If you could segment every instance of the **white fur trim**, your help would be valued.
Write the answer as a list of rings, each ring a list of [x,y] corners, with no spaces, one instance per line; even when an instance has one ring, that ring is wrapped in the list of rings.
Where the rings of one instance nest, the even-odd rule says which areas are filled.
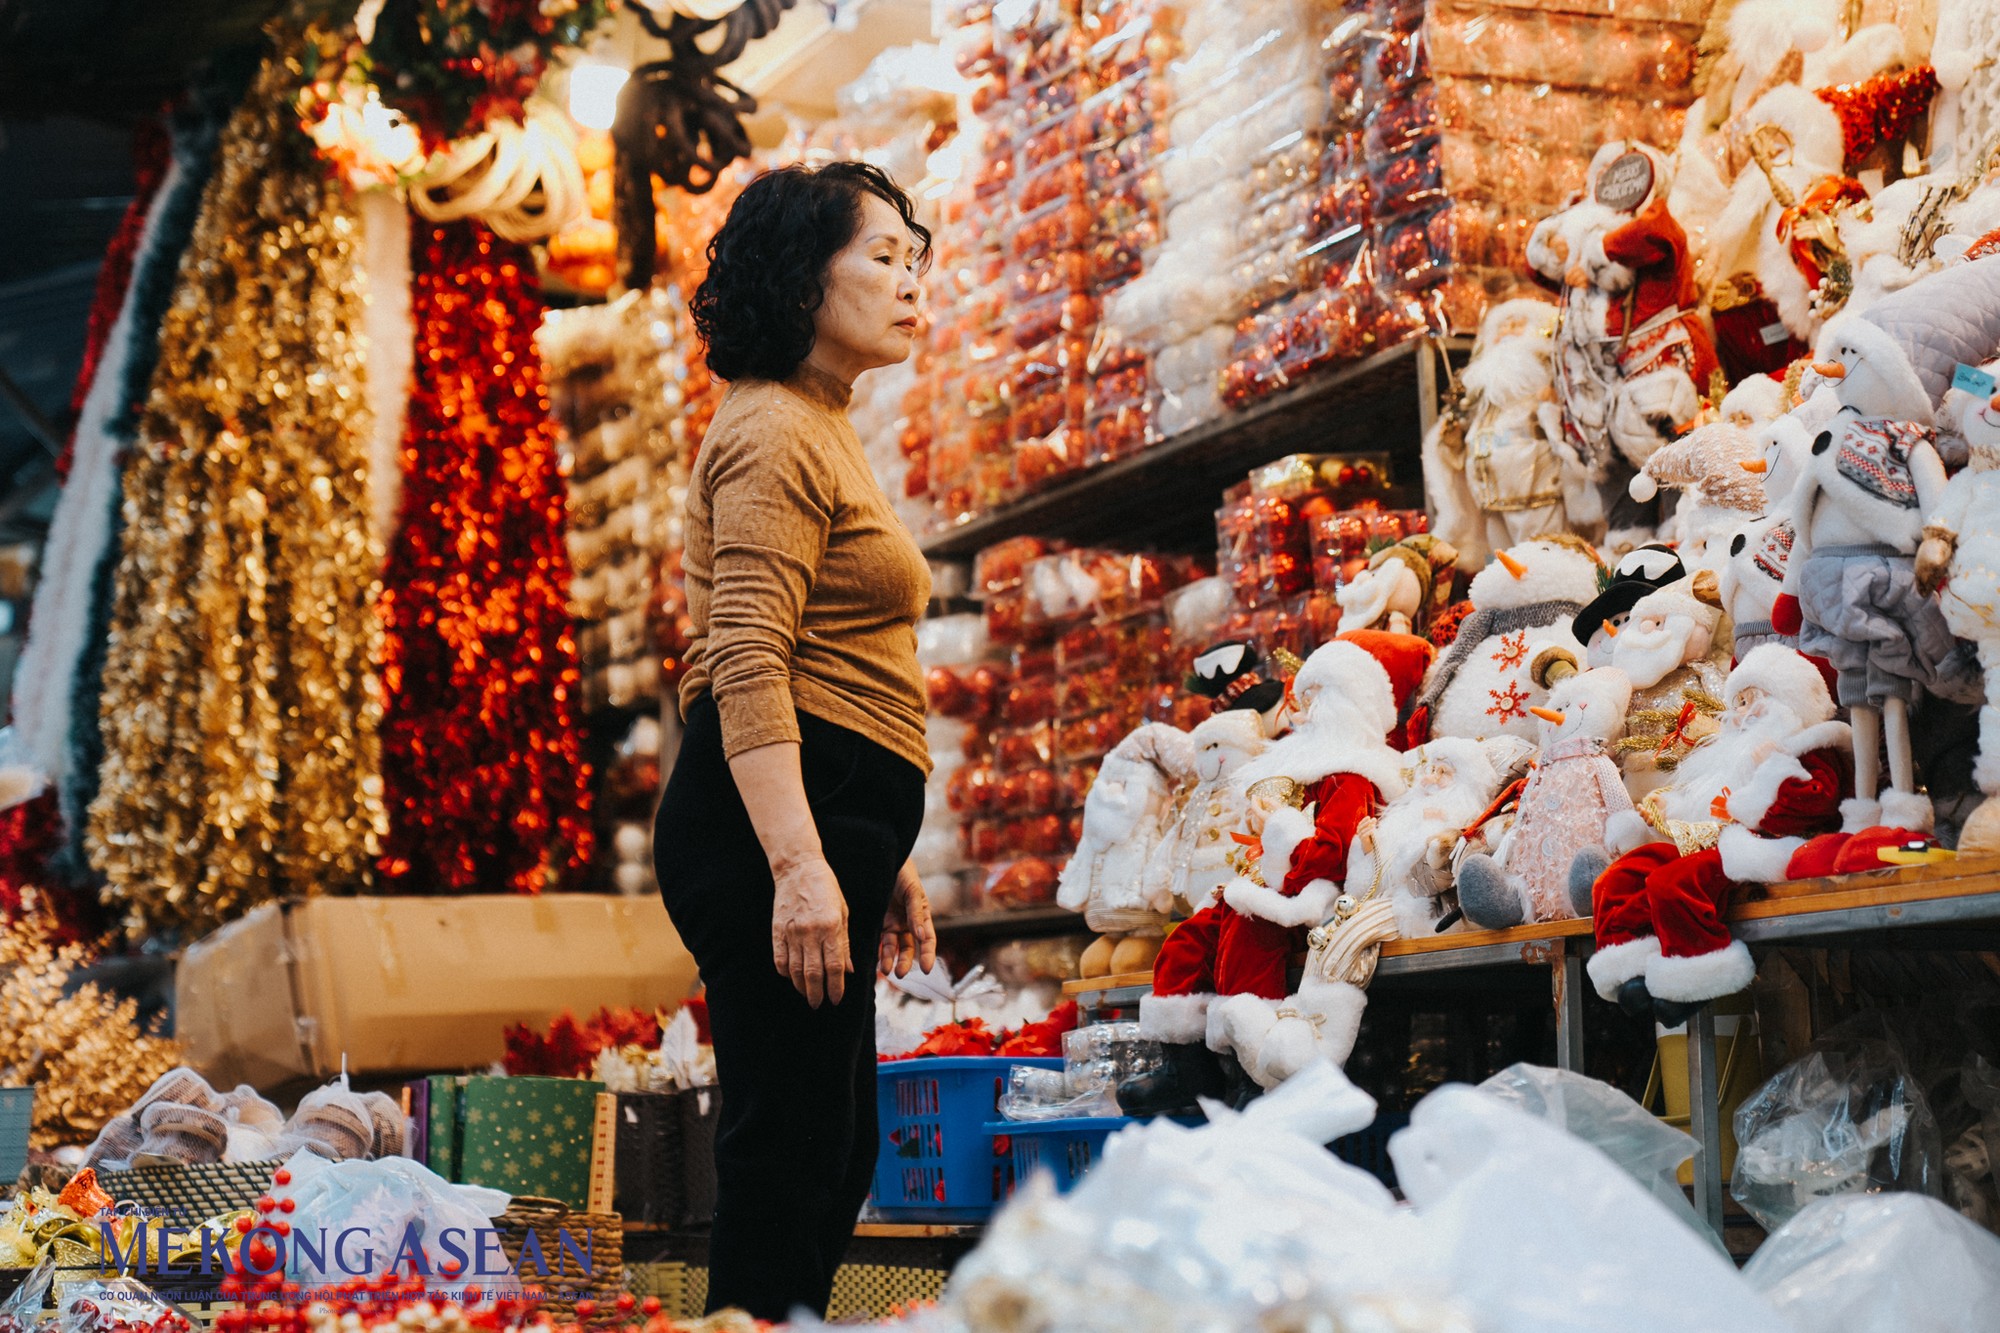
[[[1313,1028],[1320,1057],[1342,1066],[1352,1051],[1366,1004],[1366,991],[1348,983],[1309,976],[1302,984],[1299,993],[1292,997],[1288,1007],[1296,1009]]]
[[[1627,809],[1614,812],[1607,817],[1604,828],[1604,845],[1614,858],[1648,843],[1661,840],[1636,810]]]
[[[1645,974],[1651,960],[1660,954],[1660,945],[1657,937],[1647,936],[1595,950],[1586,963],[1586,971],[1599,995],[1608,1001],[1615,1000],[1618,989],[1627,981]]]
[[[1240,913],[1286,927],[1310,927],[1319,925],[1325,920],[1340,892],[1340,886],[1328,879],[1315,879],[1308,882],[1296,896],[1287,897],[1275,889],[1259,886],[1247,878],[1238,877],[1225,886],[1222,899],[1232,908]]]
[[[1786,754],[1773,757],[1756,766],[1749,779],[1738,788],[1732,787],[1727,799],[1730,816],[1750,828],[1758,828],[1776,801],[1785,783],[1794,781],[1805,782],[1811,777],[1798,758]]]
[[[1277,741],[1238,771],[1238,782],[1243,788],[1266,777],[1283,776],[1308,784],[1338,773],[1353,773],[1371,782],[1383,802],[1395,799],[1404,791],[1404,758],[1377,735],[1361,739],[1341,728],[1316,726],[1310,722]]]
[[[1167,996],[1152,994],[1142,995],[1139,1006],[1139,1030],[1143,1038],[1172,1044],[1185,1044],[1205,1041],[1209,1009],[1216,996],[1206,993]]]
[[[1718,844],[1724,873],[1732,880],[1755,883],[1775,883],[1785,880],[1791,857],[1804,845],[1805,839],[1794,837],[1761,837],[1740,823],[1723,827]]]
[[[1747,653],[1729,674],[1724,686],[1725,701],[1746,687],[1755,685],[1782,702],[1798,716],[1808,735],[1835,716],[1835,705],[1823,677],[1809,660],[1792,648],[1773,643],[1758,646]],[[1818,744],[1790,746],[1792,754],[1800,754],[1828,743],[1823,741]]]
[[[1851,797],[1842,801],[1839,808],[1841,819],[1841,832],[1853,834],[1878,825],[1881,821],[1881,809],[1879,800]]]
[[[1293,855],[1298,845],[1314,835],[1315,825],[1312,815],[1303,810],[1296,810],[1286,806],[1270,812],[1266,817],[1261,837],[1263,850],[1260,860],[1261,873],[1267,884],[1281,884],[1290,870]]]
[[[1259,1049],[1276,1018],[1277,1003],[1252,994],[1236,994],[1218,998],[1209,1008],[1204,1035],[1206,1046],[1219,1054],[1234,1054],[1247,1071],[1254,1069]]]
[[[1324,696],[1336,697],[1361,715],[1368,734],[1382,737],[1395,725],[1397,712],[1393,689],[1386,668],[1372,655],[1355,643],[1334,639],[1315,650],[1300,668],[1293,682],[1294,692],[1317,690]]]
[[[1926,794],[1900,791],[1892,788],[1883,790],[1880,795],[1881,823],[1888,827],[1906,829],[1916,833],[1929,833],[1934,827],[1934,809],[1932,801]]]
[[[54,783],[68,775],[75,677],[90,629],[92,593],[98,567],[110,544],[112,519],[120,502],[121,476],[118,458],[127,441],[114,437],[109,428],[124,406],[119,397],[138,336],[155,337],[158,331],[134,329],[136,293],[129,284],[109,332],[75,427],[71,473],[60,491],[43,551],[28,624],[29,636],[13,673],[12,716],[19,758]],[[181,165],[172,160],[147,211],[133,259],[132,274],[141,275],[152,265],[161,209],[180,189]],[[64,811],[67,818],[82,818],[84,811]]]
[[[1683,1003],[1700,1002],[1735,994],[1749,986],[1755,977],[1756,965],[1746,945],[1740,941],[1732,941],[1727,947],[1704,954],[1688,957],[1661,955],[1651,959],[1645,970],[1647,988],[1654,998]]]

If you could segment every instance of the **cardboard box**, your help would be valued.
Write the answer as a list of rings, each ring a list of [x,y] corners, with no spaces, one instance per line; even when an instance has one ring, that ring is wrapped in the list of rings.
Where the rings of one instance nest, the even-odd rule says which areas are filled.
[[[261,907],[187,948],[176,976],[176,1034],[187,1047],[189,1062],[222,1086],[244,1081],[263,1088],[299,1078],[326,1078],[341,1070],[371,1075],[485,1068],[503,1056],[503,1029],[516,1021],[539,1027],[564,1008],[584,1017],[605,1005],[673,1009],[693,991],[698,972],[658,899],[583,895],[455,898],[323,898]]]

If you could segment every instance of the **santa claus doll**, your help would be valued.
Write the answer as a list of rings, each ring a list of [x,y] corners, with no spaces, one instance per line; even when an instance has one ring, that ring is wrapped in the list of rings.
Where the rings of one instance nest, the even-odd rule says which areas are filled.
[[[1057,905],[1084,914],[1087,925],[1103,934],[1086,953],[1080,968],[1083,976],[1145,969],[1153,955],[1145,940],[1157,938],[1167,919],[1149,905],[1145,881],[1145,866],[1166,833],[1176,795],[1195,779],[1195,752],[1188,734],[1166,723],[1145,723],[1126,736],[1103,760],[1085,798],[1080,840],[1058,879]],[[1135,943],[1127,945],[1124,937],[1135,935]]]
[[[1435,530],[1479,566],[1492,552],[1546,533],[1573,530],[1580,524],[1602,526],[1602,502],[1580,474],[1565,477],[1560,418],[1554,402],[1553,340],[1558,308],[1544,300],[1518,299],[1500,303],[1486,313],[1470,360],[1460,378],[1456,408],[1442,413],[1425,438],[1423,465],[1436,513]],[[1582,512],[1571,515],[1566,502],[1573,490]]]
[[[1604,144],[1591,160],[1584,191],[1561,211],[1539,223],[1529,238],[1528,264],[1562,294],[1562,316],[1556,340],[1556,384],[1564,436],[1600,483],[1617,481],[1613,497],[1622,500],[1625,479],[1694,418],[1719,366],[1702,320],[1685,235],[1666,203],[1671,177],[1667,157],[1643,142],[1620,140]],[[1613,477],[1614,460],[1622,460],[1622,476]]]
[[[1452,738],[1434,740],[1404,754],[1410,773],[1405,793],[1389,803],[1377,818],[1363,823],[1347,868],[1350,881],[1372,883],[1378,861],[1382,869],[1380,894],[1392,904],[1397,934],[1413,939],[1436,933],[1448,913],[1455,885],[1453,855],[1466,828],[1480,820],[1533,747],[1512,736],[1484,742]]]
[[[1119,1102],[1128,1112],[1145,1114],[1180,1108],[1241,1069],[1234,1059],[1241,1042],[1218,1008],[1229,997],[1244,996],[1267,1004],[1266,1020],[1289,992],[1287,969],[1291,956],[1304,946],[1306,932],[1332,915],[1346,877],[1348,851],[1358,825],[1403,790],[1402,758],[1386,739],[1400,728],[1399,700],[1414,692],[1433,649],[1413,636],[1359,631],[1324,645],[1309,657],[1292,682],[1294,729],[1233,776],[1249,808],[1244,827],[1234,832],[1237,873],[1213,900],[1172,931],[1154,964],[1152,992],[1140,999],[1140,1033],[1170,1046],[1167,1069],[1120,1086]],[[1205,1073],[1191,1048],[1198,1045],[1232,1058],[1217,1074]],[[1239,1083],[1237,1096],[1252,1091]]]
[[[1647,594],[1634,604],[1612,645],[1608,663],[1631,680],[1632,694],[1626,734],[1613,749],[1634,800],[1671,778],[1674,767],[1714,726],[1714,715],[1721,709],[1720,694],[1730,667],[1730,653],[1716,640],[1722,618],[1715,576],[1706,572]]]
[[[1820,671],[1800,653],[1778,645],[1755,648],[1728,676],[1719,730],[1678,765],[1672,785],[1655,789],[1634,811],[1607,824],[1607,854],[1582,852],[1571,869],[1579,892],[1589,885],[1597,947],[1586,968],[1597,991],[1635,1014],[1651,1014],[1673,1026],[1703,1002],[1742,990],[1756,971],[1746,947],[1732,938],[1724,919],[1737,885],[1785,880],[1793,856],[1814,836],[1835,831],[1852,778],[1849,728],[1834,719],[1834,703]]]

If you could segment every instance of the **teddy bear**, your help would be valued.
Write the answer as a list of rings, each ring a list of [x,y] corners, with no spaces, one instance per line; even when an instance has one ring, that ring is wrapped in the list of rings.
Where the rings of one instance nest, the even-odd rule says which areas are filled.
[[[1572,902],[1569,874],[1576,852],[1602,844],[1608,819],[1633,805],[1610,750],[1624,732],[1632,688],[1628,680],[1613,667],[1581,671],[1560,681],[1550,693],[1548,706],[1533,708],[1540,725],[1540,759],[1521,794],[1517,816],[1492,855],[1469,855],[1457,868],[1457,899],[1467,921],[1478,928],[1497,929],[1533,921],[1563,919],[1584,914],[1589,905]]]

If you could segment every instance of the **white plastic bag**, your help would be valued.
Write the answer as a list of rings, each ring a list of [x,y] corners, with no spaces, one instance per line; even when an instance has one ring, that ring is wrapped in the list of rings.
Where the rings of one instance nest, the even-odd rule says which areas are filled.
[[[332,1162],[302,1148],[284,1164],[293,1177],[288,1188],[295,1205],[285,1254],[289,1273],[308,1287],[337,1284],[351,1277],[379,1277],[389,1272],[399,1255],[422,1254],[430,1285],[452,1288],[474,1281],[490,1292],[519,1289],[511,1272],[501,1281],[491,1271],[504,1263],[495,1257],[494,1219],[509,1206],[510,1195],[495,1189],[450,1183],[413,1160],[400,1157]],[[310,1238],[319,1261],[301,1252],[298,1237]],[[477,1255],[484,1235],[487,1258],[483,1275]]]
[[[1720,1239],[1696,1216],[1678,1180],[1678,1168],[1693,1155],[1695,1144],[1691,1135],[1668,1125],[1623,1092],[1602,1081],[1571,1071],[1518,1063],[1485,1080],[1478,1088],[1580,1138],[1603,1152],[1700,1237],[1722,1249]]]
[[[1937,1200],[1911,1193],[1889,1193],[1822,1199],[1808,1205],[1763,1243],[1744,1270],[1744,1278],[1797,1333],[1988,1333],[2000,1320],[2000,1241]]]
[[[1388,1146],[1401,1188],[1421,1218],[1421,1252],[1437,1282],[1478,1313],[1482,1333],[1716,1333],[1781,1333],[1782,1328],[1726,1258],[1690,1230],[1599,1149],[1495,1096],[1461,1085],[1447,1085],[1426,1096]]]

